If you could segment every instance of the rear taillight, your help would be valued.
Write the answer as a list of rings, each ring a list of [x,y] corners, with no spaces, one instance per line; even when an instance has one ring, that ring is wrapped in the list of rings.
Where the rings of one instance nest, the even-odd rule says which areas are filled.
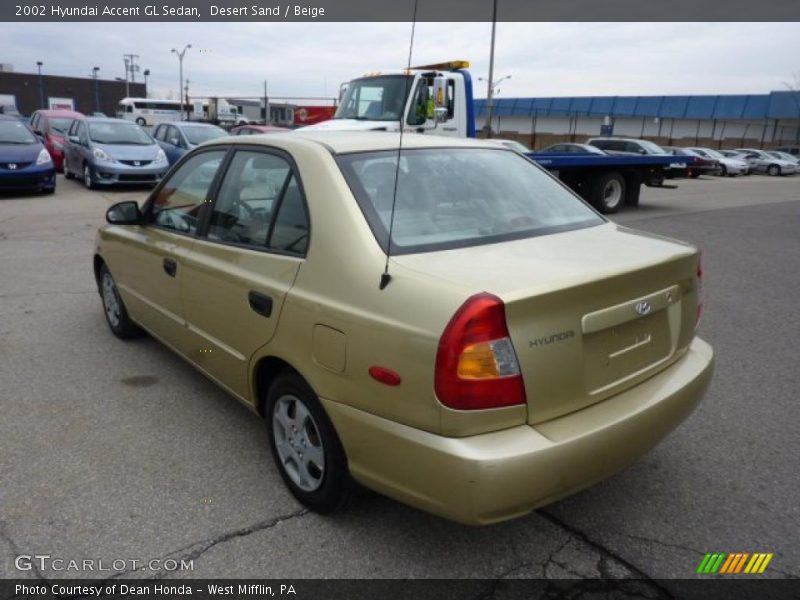
[[[696,270],[697,286],[697,298],[696,321],[696,329],[699,324],[702,315],[703,307],[703,270],[701,256],[698,254],[698,261]]]
[[[518,361],[507,327],[503,302],[495,296],[487,293],[482,293],[471,297],[461,306],[452,318],[441,336],[436,359],[435,382],[435,393],[444,406],[461,410],[475,410],[525,404],[526,398]]]

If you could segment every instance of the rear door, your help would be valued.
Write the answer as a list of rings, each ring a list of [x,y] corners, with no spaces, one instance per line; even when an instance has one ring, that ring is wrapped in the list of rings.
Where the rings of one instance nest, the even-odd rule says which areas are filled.
[[[286,295],[294,282],[305,255],[309,239],[309,220],[301,185],[295,165],[288,155],[267,150],[240,148],[233,154],[212,207],[206,230],[186,257],[182,283],[182,295],[188,329],[191,337],[190,357],[213,377],[242,399],[249,399],[248,364],[253,353],[270,341],[274,334]]]

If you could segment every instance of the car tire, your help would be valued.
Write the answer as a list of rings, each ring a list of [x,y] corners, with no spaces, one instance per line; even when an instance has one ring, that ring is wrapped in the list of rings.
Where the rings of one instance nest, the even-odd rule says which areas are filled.
[[[271,453],[282,479],[296,499],[314,512],[326,514],[339,510],[347,504],[353,488],[345,453],[334,427],[324,410],[317,396],[303,378],[293,371],[285,371],[277,377],[268,390],[265,404]]]
[[[68,169],[66,165],[65,164],[63,174],[64,172],[64,177],[67,179],[72,179],[74,178],[74,174]]]
[[[87,189],[92,190],[96,188],[92,174],[91,168],[88,164],[84,164],[83,173],[83,183]]]
[[[766,171],[768,175],[773,176],[780,176],[781,174],[781,169],[779,165],[772,164],[774,165],[769,165],[769,166]]]
[[[121,339],[129,339],[137,336],[141,331],[130,318],[126,308],[120,296],[114,278],[104,263],[100,268],[99,275],[99,283],[100,293],[103,304],[104,312],[109,328],[115,336]]]
[[[719,175],[722,177],[724,177],[728,175],[728,173],[727,169],[725,165],[720,165],[719,170]]]
[[[144,118],[140,117],[139,117],[135,119],[135,123],[140,126],[144,126],[146,125],[146,121]]]
[[[601,212],[605,214],[612,214],[617,212],[622,204],[625,197],[625,180],[623,176],[616,172],[610,172],[599,176],[594,179],[591,196],[593,205]]]

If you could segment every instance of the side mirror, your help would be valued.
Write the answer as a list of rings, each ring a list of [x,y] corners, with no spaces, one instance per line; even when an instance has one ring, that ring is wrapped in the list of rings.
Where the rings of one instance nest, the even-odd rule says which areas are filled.
[[[130,225],[142,223],[142,215],[137,202],[133,201],[123,201],[113,205],[106,211],[106,220],[109,224],[124,225]]]
[[[80,138],[77,136],[71,135],[69,136],[68,137],[68,141],[71,143],[79,145],[81,142],[80,143]]]

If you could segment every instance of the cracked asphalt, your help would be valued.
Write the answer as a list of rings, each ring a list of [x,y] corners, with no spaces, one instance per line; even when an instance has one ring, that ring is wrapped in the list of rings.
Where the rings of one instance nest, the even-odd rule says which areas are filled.
[[[270,459],[263,423],[164,347],[147,337],[124,343],[108,333],[90,269],[94,234],[111,202],[147,196],[143,190],[87,192],[79,184],[59,178],[56,196],[0,197],[0,577],[52,578],[82,576],[49,568],[16,571],[13,558],[20,554],[46,554],[67,559],[139,560],[174,558],[193,561],[194,570],[177,572],[127,568],[98,574],[102,577],[379,578],[634,578],[645,597],[671,597],[669,579],[691,577],[705,552],[775,552],[766,577],[800,577],[799,509],[800,393],[797,352],[800,329],[800,178],[747,178],[680,181],[678,190],[645,189],[640,209],[627,209],[614,218],[619,223],[691,241],[703,249],[706,307],[700,333],[716,348],[718,364],[713,386],[697,411],[668,439],[630,468],[582,493],[514,521],[483,528],[465,528],[373,494],[364,494],[348,512],[327,518],[305,511],[286,491]]]

